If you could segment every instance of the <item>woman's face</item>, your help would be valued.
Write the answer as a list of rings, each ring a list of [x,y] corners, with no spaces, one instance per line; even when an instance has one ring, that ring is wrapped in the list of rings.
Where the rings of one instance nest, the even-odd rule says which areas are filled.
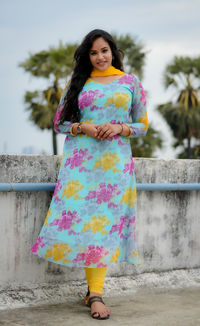
[[[97,69],[103,71],[107,69],[108,67],[112,65],[112,52],[109,43],[105,41],[102,37],[98,37],[93,43],[91,48],[89,52],[89,56],[92,66]]]

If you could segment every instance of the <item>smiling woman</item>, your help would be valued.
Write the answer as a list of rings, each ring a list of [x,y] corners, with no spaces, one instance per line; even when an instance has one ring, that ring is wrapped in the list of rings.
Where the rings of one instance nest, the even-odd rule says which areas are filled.
[[[92,317],[98,319],[108,319],[110,312],[102,300],[102,294],[107,266],[124,261],[134,264],[140,264],[135,232],[136,214],[136,184],[133,160],[130,143],[130,137],[144,136],[148,128],[148,122],[146,108],[146,97],[142,86],[136,75],[124,73],[119,51],[111,35],[101,30],[94,30],[88,34],[76,51],[74,56],[76,63],[72,77],[63,94],[54,120],[55,132],[66,134],[62,159],[55,191],[44,224],[36,242],[31,249],[34,254],[57,264],[74,267],[84,267],[88,286],[88,294],[85,299],[86,304],[91,306]]]

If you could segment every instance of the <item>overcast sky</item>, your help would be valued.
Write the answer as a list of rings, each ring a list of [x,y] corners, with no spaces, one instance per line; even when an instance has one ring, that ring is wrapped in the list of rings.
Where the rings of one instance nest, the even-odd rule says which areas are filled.
[[[199,17],[200,7],[200,0],[170,0],[166,1],[160,0],[146,0],[142,1],[128,0],[104,0],[98,1],[84,0],[59,0],[55,1],[51,0],[16,0],[0,0],[0,42],[1,46],[0,57],[0,88],[1,92],[0,101],[1,118],[0,123],[0,153],[21,153],[27,151],[31,147],[37,155],[43,151],[48,154],[52,154],[51,131],[42,131],[28,120],[29,113],[25,111],[23,99],[26,90],[41,89],[46,86],[46,81],[37,79],[24,72],[22,68],[18,68],[18,64],[27,58],[29,53],[33,53],[47,49],[50,45],[57,46],[60,40],[64,42],[81,42],[82,38],[91,30],[95,28],[101,28],[111,33],[124,34],[129,33],[143,43],[148,52],[144,69],[144,77],[142,81],[144,87],[148,92],[148,113],[149,119],[153,124],[154,128],[162,132],[165,146],[163,150],[156,153],[157,157],[171,158],[175,157],[175,152],[171,149],[172,137],[167,125],[155,110],[156,105],[172,99],[173,92],[164,90],[162,80],[165,67],[175,55],[200,56],[200,44],[199,40],[200,30],[200,21]],[[59,146],[59,154],[61,154],[65,136],[60,134],[58,138]]]

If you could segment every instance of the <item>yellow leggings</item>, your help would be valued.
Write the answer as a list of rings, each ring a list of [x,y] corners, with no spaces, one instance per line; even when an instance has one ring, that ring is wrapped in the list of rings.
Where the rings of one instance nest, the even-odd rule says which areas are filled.
[[[85,271],[86,277],[90,292],[96,292],[102,294],[103,289],[104,285],[104,281],[107,270],[107,267],[95,268],[90,268],[84,267]]]

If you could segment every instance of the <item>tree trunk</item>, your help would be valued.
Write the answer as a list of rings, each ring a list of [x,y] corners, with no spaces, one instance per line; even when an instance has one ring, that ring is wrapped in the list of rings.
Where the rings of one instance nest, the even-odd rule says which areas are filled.
[[[56,133],[53,127],[52,129],[52,134],[53,148],[53,154],[56,155],[57,155],[57,142]]]
[[[187,138],[187,158],[190,159],[191,157],[191,138]]]

